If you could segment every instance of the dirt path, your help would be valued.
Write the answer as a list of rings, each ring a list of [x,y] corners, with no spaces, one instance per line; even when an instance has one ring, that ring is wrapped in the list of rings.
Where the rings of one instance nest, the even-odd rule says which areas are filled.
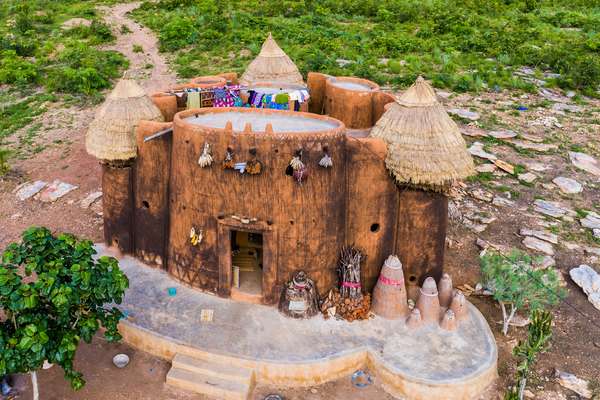
[[[130,61],[130,73],[140,80],[140,84],[150,93],[157,90],[166,88],[175,83],[176,77],[169,69],[164,58],[158,53],[158,40],[150,30],[138,24],[126,15],[140,6],[141,2],[118,4],[112,7],[104,7],[100,8],[105,15],[105,20],[110,24],[117,35],[116,43],[105,48],[118,51],[126,56]],[[122,33],[122,27],[126,27],[131,33]],[[141,46],[141,51],[134,50],[134,46]]]

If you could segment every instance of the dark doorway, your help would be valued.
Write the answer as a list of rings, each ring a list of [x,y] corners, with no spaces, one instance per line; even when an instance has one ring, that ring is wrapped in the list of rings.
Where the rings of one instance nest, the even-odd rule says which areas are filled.
[[[246,294],[262,296],[263,267],[263,238],[262,234],[234,230],[230,230],[232,278],[232,287]]]

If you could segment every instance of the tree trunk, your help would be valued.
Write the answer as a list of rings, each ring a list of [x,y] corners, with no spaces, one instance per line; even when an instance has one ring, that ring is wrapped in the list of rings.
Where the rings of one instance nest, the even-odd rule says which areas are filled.
[[[514,305],[515,304],[511,304],[511,309],[510,314],[507,315],[505,304],[504,302],[500,302],[501,307],[503,316],[503,328],[502,333],[503,331],[504,336],[506,336],[509,328],[509,325],[513,318],[517,310],[516,309]]]
[[[39,400],[39,391],[38,386],[37,375],[36,371],[32,371],[31,373],[30,371],[31,376],[33,391],[33,400]]]
[[[520,387],[519,388],[519,400],[523,400],[524,398],[524,393],[526,386],[526,378],[522,378],[519,383]]]

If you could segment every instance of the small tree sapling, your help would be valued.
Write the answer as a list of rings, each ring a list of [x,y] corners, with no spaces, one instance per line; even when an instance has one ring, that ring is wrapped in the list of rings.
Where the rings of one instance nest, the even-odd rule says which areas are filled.
[[[93,258],[95,251],[91,241],[78,239],[69,233],[55,236],[46,228],[32,227],[23,232],[21,243],[11,243],[0,259],[0,375],[31,372],[35,400],[38,393],[36,371],[47,361],[61,366],[73,389],[78,390],[85,384],[82,374],[74,369],[73,362],[77,348],[82,338],[88,344],[101,326],[105,328],[104,335],[109,342],[122,339],[117,329],[118,322],[123,314],[115,307],[109,307],[113,303],[119,304],[128,285],[128,279],[119,268],[117,259],[110,257]]]
[[[507,256],[491,250],[481,257],[481,268],[483,280],[492,291],[494,299],[499,302],[503,316],[503,334],[507,335],[510,323],[518,310],[527,307],[531,311],[551,305],[557,304],[564,295],[564,291],[560,286],[557,272],[551,268],[537,268],[533,266],[540,263],[536,260],[532,259],[529,255],[515,249]],[[510,305],[510,312],[506,307]]]

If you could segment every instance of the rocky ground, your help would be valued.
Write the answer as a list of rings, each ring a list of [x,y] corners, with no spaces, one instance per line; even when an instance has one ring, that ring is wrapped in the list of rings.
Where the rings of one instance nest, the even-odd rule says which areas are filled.
[[[540,356],[526,396],[535,399],[577,399],[578,395],[556,382],[555,369],[569,372],[589,381],[591,389],[600,390],[600,313],[568,275],[571,269],[585,263],[600,272],[600,135],[600,101],[542,87],[544,77],[535,77],[524,68],[521,73],[539,85],[539,94],[498,93],[456,94],[439,91],[440,98],[457,120],[477,164],[478,175],[452,190],[446,265],[456,284],[468,291],[479,283],[478,253],[489,246],[500,249],[519,248],[544,257],[544,264],[554,266],[561,274],[570,295],[555,310],[552,349]],[[47,112],[34,122],[42,125],[38,140],[40,151],[20,160],[11,161],[13,171],[0,181],[0,249],[18,238],[21,231],[31,225],[44,225],[58,231],[67,231],[98,241],[102,239],[102,219],[99,164],[84,150],[84,135],[96,109],[52,104]],[[114,398],[157,399],[198,397],[164,387],[164,378],[169,365],[124,345],[109,345],[98,339],[92,346],[83,345],[76,364],[85,374],[89,384],[83,392],[73,393],[60,377],[60,369],[54,368],[39,374],[45,399],[105,399],[108,392]],[[170,85],[176,81],[157,50],[156,41],[151,32],[130,20],[125,13],[136,7],[136,2],[104,9],[106,20],[112,24],[119,39],[112,48],[124,53],[131,61],[131,73],[150,92]],[[498,340],[500,381],[486,397],[497,398],[514,376],[516,365],[510,351],[525,334],[525,328],[512,327],[507,338],[500,333],[501,312],[489,297],[472,294],[469,298],[486,316]],[[355,389],[347,378],[315,388],[285,391],[288,399],[388,398],[377,384],[365,389]],[[115,370],[109,359],[120,350],[130,354],[135,362],[125,370]],[[30,396],[27,377],[18,377],[17,383],[25,398]],[[276,388],[258,388],[255,398],[261,399],[271,391],[284,392]],[[127,25],[132,33],[121,33],[121,25]],[[143,52],[134,52],[133,43],[142,46]],[[17,136],[27,134],[25,128]]]

